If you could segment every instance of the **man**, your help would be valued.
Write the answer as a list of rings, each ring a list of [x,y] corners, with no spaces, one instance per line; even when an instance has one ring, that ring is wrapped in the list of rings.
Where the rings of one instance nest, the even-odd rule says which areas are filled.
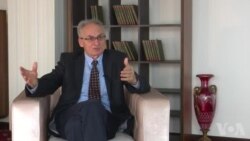
[[[37,76],[37,63],[33,63],[32,70],[28,70],[22,67],[20,69],[22,75],[26,83],[26,88],[25,86],[27,96],[34,97],[44,96],[52,93],[61,86],[62,92],[59,101],[52,115],[52,123],[55,123],[57,132],[64,138],[70,141],[104,141],[113,138],[121,125],[131,117],[129,110],[125,102],[124,93],[123,89],[125,85],[130,92],[137,93],[143,93],[149,91],[150,87],[148,83],[135,73],[133,67],[129,64],[128,59],[124,53],[106,49],[106,39],[104,27],[99,21],[93,20],[86,20],[79,23],[77,28],[78,34],[78,42],[83,51],[82,53],[62,53],[60,60],[54,70],[38,79]],[[92,71],[95,67],[95,74],[99,75],[99,78],[95,78],[96,83],[93,87]],[[96,67],[92,66],[92,61],[98,63]],[[96,96],[91,96],[93,91]]]

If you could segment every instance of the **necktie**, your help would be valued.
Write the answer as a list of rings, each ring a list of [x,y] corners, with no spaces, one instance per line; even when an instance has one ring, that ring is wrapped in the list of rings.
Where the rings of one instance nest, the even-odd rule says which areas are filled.
[[[99,73],[97,67],[98,62],[97,60],[93,60],[92,65],[91,73],[90,75],[89,90],[89,99],[92,100],[99,100],[100,98],[100,93],[99,78]]]

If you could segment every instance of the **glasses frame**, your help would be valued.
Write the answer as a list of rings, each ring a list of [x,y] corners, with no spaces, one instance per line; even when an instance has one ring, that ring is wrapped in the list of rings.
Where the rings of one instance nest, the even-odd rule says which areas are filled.
[[[104,34],[100,34],[102,35],[98,35],[97,37],[91,36],[85,37],[81,37],[79,38],[90,42],[94,42],[95,40],[100,41],[104,41],[106,39],[106,35]]]

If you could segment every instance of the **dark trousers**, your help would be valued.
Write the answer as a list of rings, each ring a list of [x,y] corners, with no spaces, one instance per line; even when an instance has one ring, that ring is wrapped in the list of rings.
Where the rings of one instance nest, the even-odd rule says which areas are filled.
[[[100,101],[84,101],[86,102],[81,102],[76,104],[70,108],[66,111],[57,116],[56,117],[56,125],[57,129],[62,137],[68,141],[105,141],[108,139],[113,138],[120,125],[123,121],[116,117],[106,110]]]

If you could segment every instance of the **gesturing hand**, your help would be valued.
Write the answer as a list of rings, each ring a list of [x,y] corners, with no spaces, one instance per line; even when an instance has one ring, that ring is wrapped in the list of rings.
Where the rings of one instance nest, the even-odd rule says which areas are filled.
[[[133,67],[129,64],[128,59],[129,58],[125,58],[124,60],[124,64],[125,66],[121,72],[120,75],[122,81],[126,81],[131,84],[133,85],[137,83],[137,81]]]
[[[34,62],[32,66],[32,70],[28,70],[22,67],[20,67],[20,71],[22,76],[26,83],[28,85],[33,88],[36,86],[37,86],[38,82],[37,75],[38,77],[37,68],[37,62]]]

